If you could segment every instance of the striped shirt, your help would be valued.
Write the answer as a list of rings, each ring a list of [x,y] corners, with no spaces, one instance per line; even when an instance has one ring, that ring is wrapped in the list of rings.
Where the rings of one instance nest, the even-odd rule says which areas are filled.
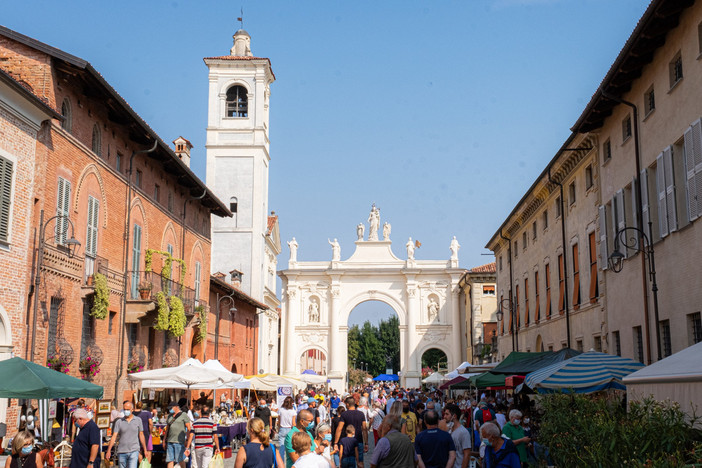
[[[203,417],[194,421],[192,425],[192,431],[194,435],[194,442],[195,448],[214,448],[214,439],[217,435],[217,426],[209,417]]]

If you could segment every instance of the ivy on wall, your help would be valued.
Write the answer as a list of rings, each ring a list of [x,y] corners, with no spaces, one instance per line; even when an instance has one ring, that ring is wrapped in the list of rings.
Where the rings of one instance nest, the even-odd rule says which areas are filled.
[[[200,322],[198,326],[198,334],[196,337],[196,342],[199,343],[205,341],[207,337],[208,313],[203,305],[199,305],[194,309],[198,314]]]
[[[169,252],[150,249],[145,249],[145,272],[149,273],[152,271],[153,261],[153,254],[158,254],[164,257],[161,272],[161,276],[166,279],[171,280],[172,264],[174,261],[180,265],[181,272],[179,281],[179,285],[183,287],[183,281],[187,272],[187,265],[183,259],[174,258]]]
[[[107,283],[107,278],[103,275],[99,273],[94,273],[93,277],[94,281],[95,293],[91,310],[91,315],[97,319],[104,320],[107,316],[110,303],[109,302],[109,297],[110,295]]]
[[[179,337],[183,335],[185,331],[186,318],[183,304],[180,298],[176,296],[171,296],[170,299],[169,327],[168,328],[172,336]]]

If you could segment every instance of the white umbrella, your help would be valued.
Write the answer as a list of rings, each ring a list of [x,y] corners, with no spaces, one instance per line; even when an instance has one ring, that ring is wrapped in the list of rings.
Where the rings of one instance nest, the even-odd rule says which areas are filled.
[[[223,378],[223,382],[222,386],[228,386],[233,383],[240,382],[244,380],[244,376],[240,374],[230,372],[223,366],[219,360],[211,359],[202,364],[204,367],[214,373],[218,376]]]
[[[445,378],[441,373],[435,372],[423,380],[422,379],[422,383],[439,383],[446,379]]]
[[[182,364],[180,366],[149,370],[141,372],[129,374],[128,379],[134,381],[139,381],[142,388],[181,388],[179,389],[211,388],[224,382],[225,378],[217,372],[206,368],[198,359],[190,358]]]
[[[306,384],[302,381],[295,377],[275,375],[276,374],[259,374],[257,375],[250,376],[246,379],[250,382],[250,388],[262,391],[276,391],[279,384],[280,385],[292,385],[299,388],[306,387]]]

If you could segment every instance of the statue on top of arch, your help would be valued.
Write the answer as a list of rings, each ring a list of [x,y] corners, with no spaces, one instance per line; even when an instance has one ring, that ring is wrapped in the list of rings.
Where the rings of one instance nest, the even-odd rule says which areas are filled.
[[[380,224],[380,215],[379,210],[374,203],[372,206],[368,221],[370,225],[369,232],[368,241],[378,241],[378,231]]]

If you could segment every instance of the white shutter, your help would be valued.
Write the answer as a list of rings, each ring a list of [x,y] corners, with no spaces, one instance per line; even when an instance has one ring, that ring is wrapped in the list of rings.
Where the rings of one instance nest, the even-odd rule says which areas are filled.
[[[199,304],[200,293],[201,271],[201,263],[196,261],[195,266],[195,299]]]
[[[57,210],[56,214],[60,217],[56,219],[56,242],[60,244],[65,244],[69,224],[68,222],[70,198],[71,186],[70,182],[63,178],[59,177],[58,183],[57,206]]]
[[[85,251],[87,255],[96,256],[97,250],[98,225],[99,209],[99,201],[95,198],[89,195],[88,202],[88,215],[87,226],[86,247]]]
[[[697,128],[698,130],[695,139],[696,144],[695,144],[693,156],[694,156],[695,172],[695,182],[696,190],[695,192],[697,204],[697,217],[702,217],[702,121],[698,120],[696,123],[698,124]]]
[[[668,228],[670,233],[677,231],[677,211],[674,176],[673,163],[672,147],[668,146],[663,152],[663,159],[665,167],[666,200],[668,219]]]
[[[608,250],[608,242],[606,212],[606,206],[602,204],[599,208],[600,241],[599,252],[600,250],[600,264],[603,270],[608,268],[608,259],[609,255]]]
[[[640,180],[641,197],[642,207],[642,228],[648,237],[650,235],[648,227],[650,218],[649,198],[648,185],[648,171],[646,167],[641,171]],[[654,241],[650,238],[651,242]]]
[[[688,216],[690,221],[695,220],[698,216],[698,209],[695,167],[695,150],[699,151],[700,120],[698,120],[689,127],[684,133],[685,171],[686,169],[686,185]]]
[[[661,237],[662,238],[666,237],[669,233],[667,215],[666,193],[665,176],[665,170],[663,160],[663,153],[660,153],[656,159],[657,163],[656,172],[656,188],[658,196],[658,215],[659,229]]]
[[[131,288],[132,298],[135,299],[138,297],[138,284],[140,280],[139,276],[140,264],[141,236],[141,226],[137,224],[134,224],[133,234],[132,265],[132,273]]]

